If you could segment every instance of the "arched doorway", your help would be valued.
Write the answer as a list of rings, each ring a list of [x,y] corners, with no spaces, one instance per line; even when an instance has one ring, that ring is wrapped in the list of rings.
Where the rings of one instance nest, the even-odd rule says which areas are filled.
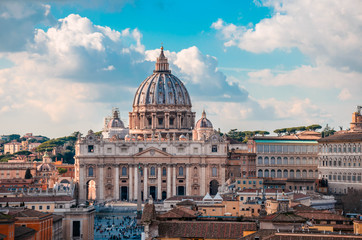
[[[212,180],[210,183],[210,195],[216,195],[218,191],[219,184],[217,180]]]
[[[96,198],[96,182],[93,180],[91,180],[87,182],[87,200],[95,200]]]
[[[152,199],[156,200],[157,193],[156,192],[156,187],[154,186],[150,186],[150,189],[149,190],[151,197],[152,195]]]
[[[185,195],[185,187],[183,186],[178,186],[177,189],[177,195],[181,196]]]
[[[126,200],[127,202],[128,198],[128,187],[126,186],[121,186],[120,196],[121,194],[120,198],[122,201]]]

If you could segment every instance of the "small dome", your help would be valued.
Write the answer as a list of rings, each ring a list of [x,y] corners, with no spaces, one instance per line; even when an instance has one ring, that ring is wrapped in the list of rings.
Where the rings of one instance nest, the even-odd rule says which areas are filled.
[[[107,124],[108,129],[113,128],[124,128],[124,124],[119,117],[119,112],[117,109],[113,111],[113,116],[111,120],[109,121],[108,126]]]
[[[187,139],[185,135],[180,135],[179,138],[179,140],[184,141],[188,140]]]
[[[206,114],[204,110],[202,113],[202,118],[197,121],[195,129],[196,127],[196,129],[205,128],[213,128],[213,126],[211,122],[212,121],[210,121],[206,118]]]
[[[55,170],[57,168],[54,165],[46,163],[44,163],[42,164],[38,166],[37,165],[37,170],[38,172],[42,172],[46,171],[47,172]]]

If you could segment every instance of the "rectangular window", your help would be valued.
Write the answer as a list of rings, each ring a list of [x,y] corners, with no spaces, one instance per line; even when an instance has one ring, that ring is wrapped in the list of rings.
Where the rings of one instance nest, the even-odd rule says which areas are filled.
[[[264,145],[264,151],[265,153],[269,153],[269,145]]]
[[[42,210],[42,206],[39,206],[39,210]]]
[[[184,152],[184,148],[178,148],[178,153],[183,153]]]
[[[162,148],[163,153],[164,152],[167,152],[167,149],[166,148]]]
[[[174,123],[174,118],[170,118],[169,121],[169,125],[173,125]]]
[[[257,145],[257,151],[258,153],[262,153],[263,151],[263,145]]]
[[[127,151],[127,148],[121,148],[121,152],[124,153],[128,152]]]
[[[163,118],[158,118],[158,124],[161,125],[163,124]]]
[[[51,209],[50,208],[50,206],[47,206],[47,210]]]
[[[80,228],[80,221],[73,221],[73,225],[72,223],[73,227],[72,225],[73,229],[72,236],[75,237],[80,237],[80,231],[81,233]]]
[[[212,145],[212,152],[217,152],[217,145]]]
[[[193,152],[194,154],[198,154],[198,148],[193,148]]]
[[[275,151],[275,145],[270,145],[270,153],[274,153]]]
[[[143,150],[143,148],[139,148],[139,152],[142,152]]]
[[[93,153],[94,151],[94,146],[92,145],[88,145],[88,152]]]
[[[112,153],[112,148],[107,148],[107,153]]]

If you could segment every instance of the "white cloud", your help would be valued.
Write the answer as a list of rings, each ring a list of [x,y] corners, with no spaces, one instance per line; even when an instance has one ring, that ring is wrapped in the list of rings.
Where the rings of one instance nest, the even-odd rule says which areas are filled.
[[[343,1],[335,0],[323,0],[319,1],[303,0],[294,1],[280,0],[271,0],[267,1],[263,1],[263,5],[274,9],[274,13],[271,18],[264,19],[251,28],[247,26],[238,26],[231,24],[225,22],[221,19],[212,24],[212,28],[219,30],[226,41],[225,47],[236,46],[244,50],[256,53],[266,52],[270,52],[276,49],[281,49],[288,50],[292,48],[297,48],[303,53],[309,56],[315,63],[322,64],[328,64],[343,68],[348,68],[362,71],[362,48],[360,42],[362,35],[361,26],[362,28],[362,2],[358,0]]]
[[[212,56],[203,54],[195,45],[177,52],[164,51],[165,54],[169,61],[173,74],[181,78],[187,85],[188,90],[195,93],[193,97],[195,98],[199,96],[205,97],[206,96],[211,100],[226,101],[224,100],[233,101],[246,101],[248,93],[245,88],[239,86],[239,83],[229,81],[226,77],[217,67],[218,63],[216,58]],[[149,50],[145,52],[145,61],[154,61],[161,54],[159,49],[154,50]]]
[[[342,90],[338,96],[339,99],[342,100],[346,100],[351,99],[352,96],[349,90],[345,88],[343,89]]]

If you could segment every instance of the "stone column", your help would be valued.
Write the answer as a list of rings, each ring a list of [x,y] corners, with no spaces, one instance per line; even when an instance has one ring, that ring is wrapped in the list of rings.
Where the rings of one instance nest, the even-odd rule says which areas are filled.
[[[220,177],[221,175],[221,185],[223,186],[225,182],[225,174],[226,164],[221,164],[221,168],[220,169],[221,173]]]
[[[144,129],[145,127],[145,123],[144,119],[145,117],[144,113],[141,113],[140,116],[140,129]]]
[[[165,122],[165,129],[169,129],[169,114],[167,111],[165,114],[164,122],[165,120],[164,124]]]
[[[132,114],[130,111],[129,116],[129,129],[133,129],[133,122],[132,118]]]
[[[162,192],[161,181],[162,183],[161,177],[162,179],[161,170],[161,165],[158,165],[157,181],[157,200],[161,200],[162,198]]]
[[[119,165],[117,164],[114,165],[115,169],[115,184],[114,189],[115,187],[114,191],[115,189],[114,193],[115,191],[115,199],[118,200],[119,200],[120,196],[119,191]]]
[[[176,191],[176,167],[175,163],[172,167],[172,176],[173,174],[172,179],[173,177],[172,186],[172,196],[176,196],[177,192]]]
[[[186,180],[185,178],[186,182],[186,195],[189,196],[191,195],[191,183],[190,168],[190,164],[186,164]]]
[[[181,113],[177,113],[177,129],[181,129]]]
[[[148,184],[147,186],[148,178],[147,166],[148,165],[144,164],[143,175],[144,176],[143,181],[144,190],[143,193],[144,200],[145,202],[148,198]]]
[[[138,199],[138,186],[139,188],[138,183],[138,168],[137,164],[134,168],[134,200]]]
[[[129,200],[132,201],[134,200],[133,187],[133,170],[132,166],[134,166],[130,164],[128,170],[129,187],[128,192],[129,190]]]
[[[85,202],[87,198],[86,193],[87,192],[86,189],[87,186],[85,182],[85,175],[86,169],[84,165],[85,164],[79,164],[79,199],[82,203],[83,201]]]
[[[157,124],[156,119],[156,113],[152,113],[152,129],[156,129]]]
[[[206,184],[205,186],[206,180],[206,164],[200,164],[201,170],[201,178],[200,180],[201,184],[200,189],[200,193],[202,196],[206,195],[205,189],[206,191]]]
[[[101,201],[105,200],[104,199],[104,178],[103,174],[104,170],[104,165],[102,164],[98,164],[97,169],[98,167],[98,182],[97,186],[98,185],[97,189],[99,190],[98,193],[99,191],[98,199]]]
[[[167,167],[167,198],[170,198],[172,196],[171,193],[171,164],[168,164]]]

